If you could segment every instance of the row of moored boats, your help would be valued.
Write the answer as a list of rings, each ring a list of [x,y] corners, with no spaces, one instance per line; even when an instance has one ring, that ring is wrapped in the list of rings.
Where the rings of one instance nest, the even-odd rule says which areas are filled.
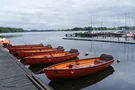
[[[107,67],[111,65],[114,61],[113,56],[111,55],[102,54],[101,56],[92,58],[80,59],[74,59],[80,54],[78,50],[76,49],[72,49],[68,51],[64,51],[66,50],[61,46],[59,46],[55,48],[50,45],[43,46],[45,45],[42,44],[33,44],[29,45],[7,45],[6,47],[12,55],[19,59],[20,59],[21,62],[26,65],[32,65],[49,64],[55,64],[41,70],[44,71],[47,77],[51,80],[63,79],[74,78],[90,74],[95,73],[102,70]],[[70,60],[73,59],[75,60]]]

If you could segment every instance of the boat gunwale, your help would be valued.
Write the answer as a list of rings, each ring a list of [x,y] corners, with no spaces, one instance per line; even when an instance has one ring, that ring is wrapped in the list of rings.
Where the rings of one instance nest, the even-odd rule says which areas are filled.
[[[79,69],[80,70],[81,69],[94,68],[108,63],[113,62],[114,62],[114,59],[113,59],[106,61],[102,63],[100,63],[96,65],[91,65],[93,66],[90,65],[87,67],[74,68],[60,69],[56,69],[58,68],[54,69],[56,68],[50,69],[49,68],[54,66],[57,65],[69,62],[72,62],[70,61],[62,62],[58,64],[55,64],[43,69],[43,71],[53,71],[51,70],[56,71],[60,70],[58,71],[70,70],[78,70]],[[89,59],[91,58],[86,58],[88,59],[77,60],[80,61]],[[96,58],[92,58],[90,59],[94,59]],[[99,58],[98,56],[97,58]]]
[[[68,54],[63,56],[56,56],[54,57],[53,55],[52,57],[44,57],[44,58],[60,58],[60,57],[67,57],[67,56],[72,56],[73,54],[80,54],[78,51],[77,53],[72,53],[68,55]],[[33,55],[33,56],[25,57],[25,59],[30,58],[30,59],[40,59],[43,58],[42,56],[41,58],[33,58],[34,56],[39,56],[42,55],[41,53],[40,55]],[[70,51],[62,52],[62,53],[65,53]],[[52,53],[49,53],[50,56]],[[53,54],[57,54],[57,53],[53,53]],[[43,54],[44,55],[44,54]]]
[[[43,48],[47,49],[51,49],[52,47],[40,46],[38,47],[29,47],[17,48],[7,48],[10,50],[21,50],[34,49],[45,49]]]
[[[62,49],[52,48],[53,49],[50,48],[48,49],[42,49],[44,50],[40,49],[39,51],[42,52],[49,52],[46,50],[58,51],[64,50],[66,49]],[[25,50],[27,51],[23,50],[25,51],[19,51],[14,53],[30,53],[39,52],[37,51],[30,52],[28,52],[32,50]],[[36,48],[36,50],[37,50],[37,49]],[[44,51],[45,50],[47,51]]]

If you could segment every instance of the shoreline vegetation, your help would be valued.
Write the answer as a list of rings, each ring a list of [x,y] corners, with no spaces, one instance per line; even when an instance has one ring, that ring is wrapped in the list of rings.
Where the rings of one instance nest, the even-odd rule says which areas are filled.
[[[16,28],[4,27],[0,27],[0,33],[5,33],[18,32],[23,32],[25,31],[21,28]]]
[[[54,31],[52,32],[57,31],[83,31],[96,30],[122,30],[122,27],[125,27],[131,30],[131,29],[134,30],[135,30],[135,26],[127,27],[129,26],[123,26],[114,28],[104,27],[93,27],[89,26],[87,27],[82,27],[84,28],[79,27],[75,27],[71,29],[58,29],[44,30],[39,30],[35,29],[29,30],[25,30],[21,28],[17,28],[5,27],[0,27],[0,33],[6,33],[19,32],[51,32]]]

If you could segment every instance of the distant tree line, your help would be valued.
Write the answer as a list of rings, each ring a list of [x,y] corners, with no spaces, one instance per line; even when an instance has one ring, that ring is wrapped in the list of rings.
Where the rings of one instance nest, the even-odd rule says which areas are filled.
[[[131,30],[135,30],[135,26],[133,26],[129,28],[133,29]]]
[[[87,27],[82,27],[84,28],[80,27],[76,27],[69,29],[55,29],[45,30],[41,30],[37,29],[39,30],[34,29],[30,30],[25,30],[21,28],[16,28],[4,27],[0,27],[0,33],[4,33],[15,32],[45,32],[58,31],[82,31],[95,30],[118,30],[119,29],[120,30],[122,28],[118,27],[114,28],[104,27],[95,27],[89,26]],[[135,26],[130,26],[132,27],[127,27],[133,30],[135,30]],[[122,25],[122,27],[123,27],[123,26]],[[124,25],[124,27],[125,27],[125,26]]]
[[[21,28],[16,28],[4,27],[0,27],[0,33],[4,33],[17,32],[23,32],[25,31]]]
[[[114,28],[100,27],[93,27],[89,26],[87,27],[82,28],[80,27],[75,27],[71,29],[64,29],[50,30],[39,30],[33,29],[35,30],[30,30],[27,32],[43,32],[56,31],[80,31],[84,30],[82,31],[93,30],[115,30],[119,28]]]
[[[114,28],[102,27],[95,27],[87,26],[89,27],[79,28],[81,27],[76,27],[70,30],[114,30],[118,28]]]
[[[82,30],[120,30],[122,28],[118,27],[113,28],[105,27],[93,27],[90,26],[82,28],[80,27],[76,27],[72,29],[70,29],[71,31]],[[126,26],[121,26],[124,27],[128,27],[128,30],[135,30],[135,26],[130,26],[132,27]]]

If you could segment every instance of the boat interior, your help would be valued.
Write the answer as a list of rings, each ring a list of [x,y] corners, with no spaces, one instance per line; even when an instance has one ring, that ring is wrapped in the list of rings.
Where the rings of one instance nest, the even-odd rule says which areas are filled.
[[[51,51],[55,51],[57,49],[48,49],[42,50],[43,49],[39,50],[30,50],[24,51],[20,51],[21,53],[24,52],[22,53],[33,52],[46,52]]]
[[[39,47],[26,47],[14,48],[9,48],[9,50],[16,49],[32,49],[45,48],[52,48],[50,47],[41,46]]]
[[[71,53],[69,52],[63,52],[59,53],[49,53],[38,55],[31,56],[28,58],[42,58],[47,57],[45,58],[49,57],[47,58],[54,57],[58,57],[62,56],[71,55]]]
[[[48,67],[47,69],[65,69],[74,68],[72,69],[83,68],[93,66],[106,62],[106,61],[101,60],[98,56],[97,58],[92,58],[80,60],[76,60],[62,63]]]

